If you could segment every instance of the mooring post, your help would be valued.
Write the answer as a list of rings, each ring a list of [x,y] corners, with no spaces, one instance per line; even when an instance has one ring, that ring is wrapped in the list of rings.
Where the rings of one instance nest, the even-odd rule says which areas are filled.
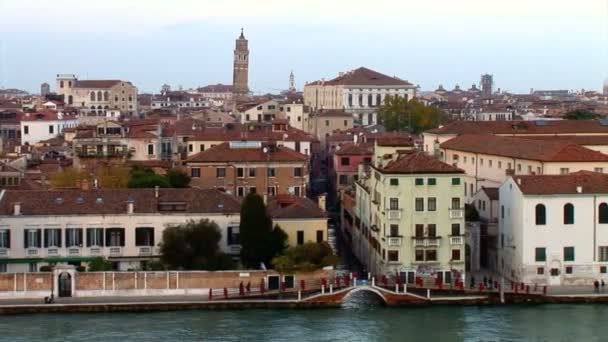
[[[407,283],[404,283],[403,289],[403,293],[407,293]]]
[[[371,279],[372,287],[376,286],[375,285],[375,277],[372,277]]]
[[[395,285],[395,292],[398,293],[399,293],[399,285],[397,282]]]
[[[301,301],[301,294],[302,296],[301,290],[298,290],[298,301]]]
[[[325,294],[325,285],[322,284],[321,289],[321,293],[324,294]]]
[[[431,296],[430,289],[427,289],[427,299],[430,299]]]
[[[367,275],[367,280],[369,281],[371,278],[371,272],[368,272]]]
[[[331,282],[329,285],[329,292],[332,293],[333,293],[333,285]]]

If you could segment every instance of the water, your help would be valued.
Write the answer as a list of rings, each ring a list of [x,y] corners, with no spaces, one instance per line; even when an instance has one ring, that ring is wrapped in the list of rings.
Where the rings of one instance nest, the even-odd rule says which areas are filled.
[[[603,321],[608,315],[608,305],[557,305],[470,307],[458,306],[443,306],[412,308],[393,308],[371,305],[377,302],[377,298],[368,294],[358,295],[339,309],[281,310],[187,311],[145,313],[71,314],[53,314],[0,316],[0,341],[181,341],[341,341],[345,342],[358,341],[608,341],[608,327]]]

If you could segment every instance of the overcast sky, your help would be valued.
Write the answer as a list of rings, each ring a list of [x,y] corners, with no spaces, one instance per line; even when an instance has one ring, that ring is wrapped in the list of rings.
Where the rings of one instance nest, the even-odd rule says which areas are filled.
[[[231,83],[234,40],[243,26],[250,45],[250,88],[257,92],[275,92],[288,87],[288,75],[293,69],[299,90],[308,81],[336,76],[338,72],[363,66],[419,84],[423,90],[435,89],[439,83],[450,89],[457,83],[466,88],[479,81],[480,73],[494,74],[495,86],[512,91],[527,92],[531,89],[599,89],[608,75],[608,0],[372,0],[307,0],[303,1],[271,0],[216,1],[156,0],[115,0],[93,1],[71,0],[36,1],[30,0],[0,0],[0,86],[39,91],[39,84],[46,81],[54,88],[56,73],[75,73],[82,79],[122,79],[132,81],[141,91],[158,91],[163,83],[186,88],[213,83]]]

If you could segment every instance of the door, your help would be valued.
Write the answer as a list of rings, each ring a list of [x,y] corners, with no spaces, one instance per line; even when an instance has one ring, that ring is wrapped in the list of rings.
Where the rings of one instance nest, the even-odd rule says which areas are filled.
[[[71,275],[69,273],[65,272],[59,275],[58,284],[58,296],[61,297],[71,297],[72,293]]]
[[[268,290],[279,290],[280,280],[279,276],[268,276]]]

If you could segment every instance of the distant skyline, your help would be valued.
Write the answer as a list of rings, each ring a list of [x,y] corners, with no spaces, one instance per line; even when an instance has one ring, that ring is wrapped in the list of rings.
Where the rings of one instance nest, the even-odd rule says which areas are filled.
[[[350,0],[292,2],[275,0],[253,1],[164,1],[108,0],[101,2],[69,0],[40,1],[30,0],[0,0],[0,87],[21,89],[38,93],[41,82],[48,82],[54,91],[56,73],[74,73],[81,79],[120,79],[132,81],[142,92],[158,92],[163,83],[188,88],[218,83],[232,84],[232,58],[234,43],[242,26],[250,47],[249,86],[256,93],[277,92],[288,88],[289,72],[294,71],[297,89],[301,90],[306,81],[334,78],[340,72],[363,66],[419,84],[422,90],[433,90],[441,83],[447,90],[458,84],[465,89],[478,82],[482,73],[494,74],[495,87],[514,92],[527,93],[531,89],[577,89],[600,90],[608,74],[608,0],[534,0],[486,0],[368,1]]]

